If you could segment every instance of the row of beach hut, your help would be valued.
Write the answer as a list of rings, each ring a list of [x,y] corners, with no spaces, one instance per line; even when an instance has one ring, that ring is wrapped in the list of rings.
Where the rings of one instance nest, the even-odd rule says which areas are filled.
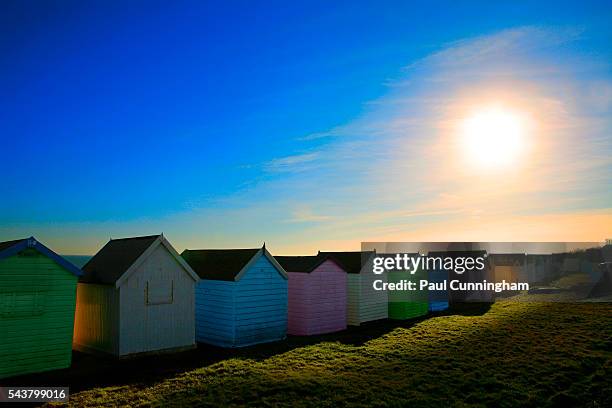
[[[348,326],[381,319],[409,319],[448,308],[450,294],[446,291],[375,291],[372,284],[374,279],[397,283],[410,277],[407,272],[394,272],[378,275],[371,273],[374,252],[321,252],[312,256],[272,256],[266,248],[211,250],[186,250],[180,255],[162,234],[111,240],[80,269],[32,237],[0,243],[0,378],[22,374],[68,367],[71,363],[71,349],[122,357],[144,353],[192,348],[199,342],[225,347],[240,347],[285,339],[286,334],[308,336],[344,330]],[[501,276],[513,280],[514,270],[524,261],[520,258],[505,256],[497,258],[493,268]],[[445,271],[417,271],[416,278],[439,282],[449,277]]]
[[[344,330],[348,326],[385,318],[406,319],[426,314],[429,309],[438,310],[448,306],[448,299],[440,299],[440,293],[432,304],[427,298],[394,297],[387,292],[372,290],[372,279],[387,279],[386,275],[377,276],[371,273],[372,252],[321,252],[313,256],[272,256],[266,248],[217,250],[186,250],[180,255],[162,234],[111,240],[80,269],[32,237],[0,243],[0,378],[22,374],[68,367],[71,363],[71,350],[114,355],[120,357],[149,352],[193,348],[197,341],[223,347],[240,347],[285,339],[286,335],[314,335]],[[401,279],[405,277],[389,275],[388,279]]]

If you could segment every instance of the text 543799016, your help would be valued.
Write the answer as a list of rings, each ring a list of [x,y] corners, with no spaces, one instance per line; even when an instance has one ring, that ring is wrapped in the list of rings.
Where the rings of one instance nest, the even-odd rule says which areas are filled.
[[[69,387],[0,387],[0,402],[64,402],[68,401],[69,395]]]

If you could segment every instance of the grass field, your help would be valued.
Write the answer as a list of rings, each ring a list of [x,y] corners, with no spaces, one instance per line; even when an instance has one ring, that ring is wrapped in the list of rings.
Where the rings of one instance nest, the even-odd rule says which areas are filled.
[[[251,405],[256,406],[422,406],[433,407],[456,406],[508,407],[513,406],[562,406],[611,407],[612,400],[612,303],[553,303],[499,302],[491,306],[473,305],[416,322],[381,322],[318,338],[290,338],[286,341],[239,351],[224,351],[204,348],[179,355],[111,363],[100,362],[103,375],[96,379],[95,369],[83,370],[90,362],[76,362],[63,381],[78,382],[83,390],[72,395],[70,405],[77,406],[113,405],[126,406],[152,405],[205,406]],[[126,385],[92,386],[97,382],[101,384],[117,382]],[[177,368],[186,365],[185,372]]]

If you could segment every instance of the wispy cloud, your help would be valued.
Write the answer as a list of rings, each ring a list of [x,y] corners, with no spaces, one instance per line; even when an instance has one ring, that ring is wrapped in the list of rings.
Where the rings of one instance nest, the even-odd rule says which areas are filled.
[[[420,231],[442,219],[449,225],[457,225],[457,220],[483,221],[515,219],[525,213],[535,217],[583,209],[609,209],[610,195],[602,186],[611,183],[612,151],[609,90],[612,84],[606,62],[573,50],[572,45],[582,39],[583,30],[572,28],[554,29],[538,27],[521,27],[480,37],[458,41],[406,67],[404,77],[390,82],[388,94],[367,104],[367,112],[352,122],[305,138],[328,138],[328,142],[321,147],[317,158],[318,166],[297,177],[278,182],[289,186],[292,196],[307,196],[314,185],[325,194],[312,193],[307,197],[332,218],[321,218],[316,231],[345,231],[344,236],[362,239],[373,234],[384,238],[382,231]],[[530,149],[512,171],[500,173],[471,169],[460,155],[453,129],[469,108],[499,102],[520,108],[535,124],[529,141]],[[610,214],[605,212],[597,220],[606,219]],[[340,211],[338,203],[345,203],[346,207]]]
[[[303,171],[308,169],[309,165],[316,161],[320,156],[319,152],[310,152],[308,153],[298,154],[274,159],[264,164],[264,170],[271,172],[286,172]]]
[[[300,137],[294,154],[259,164],[267,178],[225,198],[221,207],[196,209],[170,217],[155,224],[182,237],[177,246],[205,241],[212,246],[259,245],[251,237],[262,237],[280,253],[356,248],[362,240],[401,240],[504,239],[517,240],[600,240],[612,227],[612,137],[612,81],[608,60],[583,52],[575,44],[583,40],[584,30],[569,28],[522,27],[457,41],[406,67],[403,76],[389,83],[386,95],[365,105],[365,114],[339,127]],[[461,154],[454,131],[461,117],[472,108],[490,103],[502,103],[522,110],[534,124],[528,149],[513,168],[502,173],[472,168]]]

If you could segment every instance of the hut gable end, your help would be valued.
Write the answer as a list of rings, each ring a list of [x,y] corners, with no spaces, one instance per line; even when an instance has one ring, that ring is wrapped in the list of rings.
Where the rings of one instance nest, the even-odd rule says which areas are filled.
[[[81,273],[79,269],[49,249],[32,237],[24,239],[4,242],[0,243],[0,351],[0,378],[70,367],[72,353],[71,346],[75,311],[76,289],[78,277]]]
[[[78,285],[77,322],[75,348],[85,351],[103,351],[122,357],[127,355],[189,348],[195,346],[195,321],[194,308],[195,286],[199,278],[162,235],[110,240],[85,267],[88,273],[87,279]]]
[[[112,239],[91,259],[87,262],[83,268],[85,274],[81,280],[84,283],[94,283],[114,285],[116,287],[122,286],[129,278],[155,251],[159,246],[163,246],[167,251],[187,274],[195,281],[199,280],[198,276],[184,260],[179,255],[163,235],[154,235],[131,238]]]
[[[197,341],[224,347],[241,347],[259,343],[281,340],[286,337],[287,325],[287,273],[263,247],[255,249],[239,249],[185,250],[181,255],[191,266],[201,279],[196,288],[196,337]]]

